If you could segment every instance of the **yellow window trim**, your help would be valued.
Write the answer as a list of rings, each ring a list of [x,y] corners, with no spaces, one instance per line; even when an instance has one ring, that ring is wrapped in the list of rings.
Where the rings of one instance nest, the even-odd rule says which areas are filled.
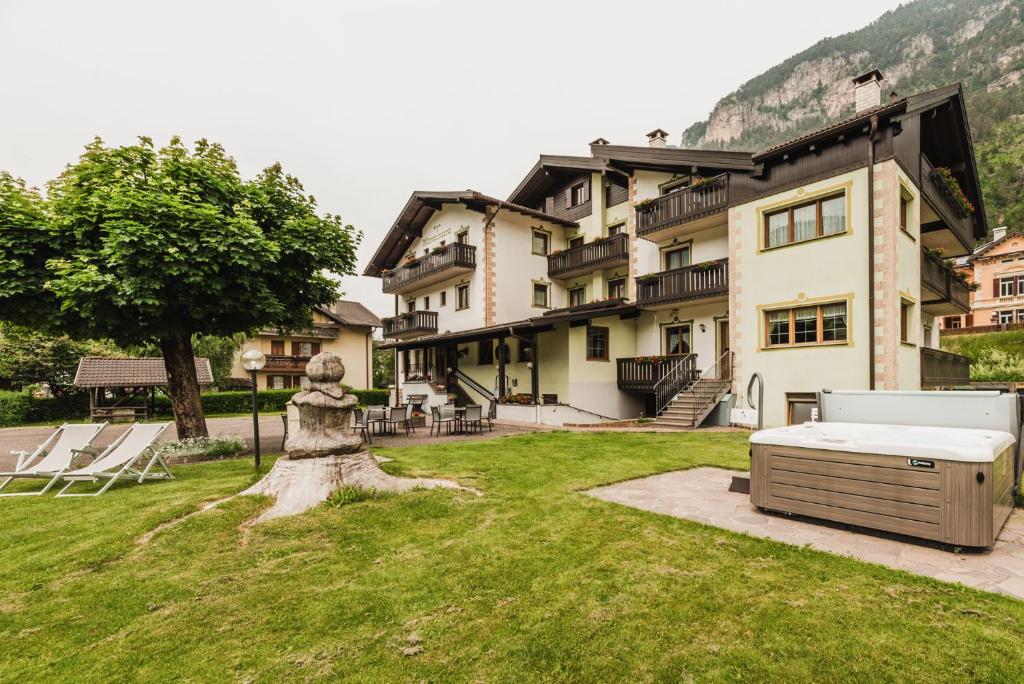
[[[823,240],[853,235],[852,216],[852,194],[853,180],[830,186],[808,192],[799,187],[790,197],[767,204],[755,207],[755,212],[757,219],[757,253],[770,252],[789,247],[817,242]],[[843,191],[846,202],[846,230],[842,232],[789,243],[773,247],[766,247],[765,242],[765,219],[766,215],[775,211],[806,203],[830,195],[838,194]]]
[[[810,298],[801,293],[793,300],[756,306],[758,333],[757,352],[825,347],[854,347],[853,339],[854,323],[853,307],[854,292]],[[847,308],[847,339],[843,341],[804,343],[788,345],[767,345],[766,318],[766,314],[772,311],[839,303],[845,301]]]

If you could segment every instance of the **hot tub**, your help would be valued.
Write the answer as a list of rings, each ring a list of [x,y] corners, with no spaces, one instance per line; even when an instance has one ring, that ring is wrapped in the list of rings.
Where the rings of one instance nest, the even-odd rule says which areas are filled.
[[[750,494],[752,504],[763,509],[801,515],[933,540],[959,546],[991,547],[1013,507],[1014,436],[995,430],[823,422],[760,430],[751,436],[751,471]]]

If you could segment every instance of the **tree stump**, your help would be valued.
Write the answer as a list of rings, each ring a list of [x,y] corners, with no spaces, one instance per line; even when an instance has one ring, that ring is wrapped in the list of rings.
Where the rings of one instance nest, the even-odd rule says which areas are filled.
[[[353,434],[351,429],[356,397],[344,393],[340,385],[345,372],[341,359],[329,352],[323,352],[311,358],[306,367],[306,373],[310,381],[310,389],[296,394],[291,401],[299,410],[299,428],[285,445],[286,456],[279,459],[268,474],[257,483],[240,494],[245,495],[266,495],[274,497],[274,504],[251,522],[256,523],[279,517],[298,514],[322,503],[335,491],[346,486],[389,492],[404,492],[416,488],[465,489],[453,481],[428,478],[400,478],[385,473],[371,454],[363,448],[361,438]]]

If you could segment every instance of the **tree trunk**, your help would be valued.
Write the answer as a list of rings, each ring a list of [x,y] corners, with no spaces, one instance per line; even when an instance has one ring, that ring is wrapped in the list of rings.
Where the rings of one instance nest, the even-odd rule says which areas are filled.
[[[160,339],[160,345],[168,375],[168,386],[179,440],[209,436],[201,401],[199,385],[196,372],[194,354],[190,335],[180,335]]]

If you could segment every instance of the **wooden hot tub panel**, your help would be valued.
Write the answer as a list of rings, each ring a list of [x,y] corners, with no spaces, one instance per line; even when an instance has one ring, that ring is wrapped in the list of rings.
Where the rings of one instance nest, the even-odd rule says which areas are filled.
[[[966,546],[990,546],[1012,508],[1012,454],[1008,449],[993,463],[950,462],[933,459],[915,459],[912,466],[906,457],[767,445],[752,445],[751,480],[751,502],[759,507]]]

